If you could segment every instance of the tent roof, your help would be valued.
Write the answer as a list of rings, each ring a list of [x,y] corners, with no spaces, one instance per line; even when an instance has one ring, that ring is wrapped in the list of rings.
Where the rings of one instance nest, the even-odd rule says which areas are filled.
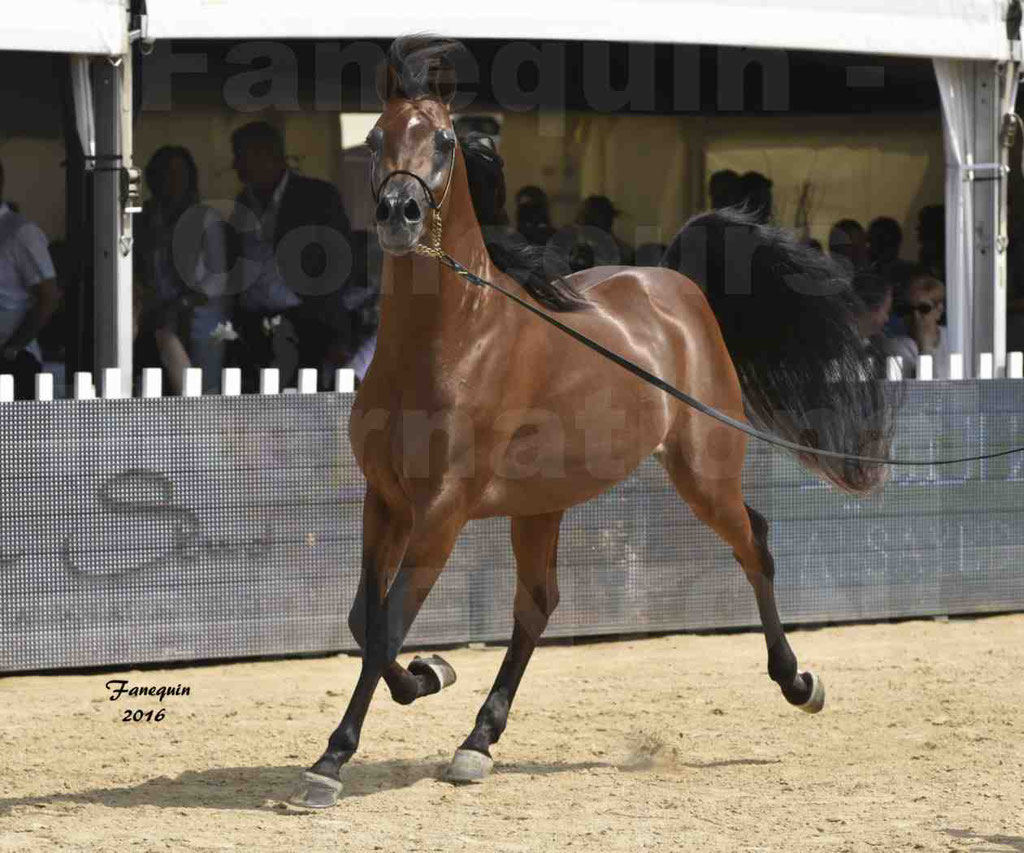
[[[539,0],[490,0],[447,0],[437,3],[404,0],[376,3],[325,2],[318,0],[147,0],[150,38],[320,38],[385,38],[413,32],[434,32],[458,38],[507,38],[729,45],[852,52],[910,56],[1009,59],[1011,46],[1006,36],[1003,0],[592,0],[586,3]]]
[[[116,55],[124,52],[127,41],[127,14],[125,0],[47,0],[43,3],[10,2],[5,4],[0,29],[0,50]]]

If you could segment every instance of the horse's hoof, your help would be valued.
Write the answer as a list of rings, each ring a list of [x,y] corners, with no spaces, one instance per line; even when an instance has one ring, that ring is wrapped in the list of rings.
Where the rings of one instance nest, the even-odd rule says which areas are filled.
[[[823,709],[825,702],[825,688],[823,680],[818,677],[815,673],[809,671],[802,674],[803,678],[810,679],[811,685],[811,693],[807,700],[803,703],[797,706],[803,711],[809,714],[814,714],[819,712]]]
[[[288,801],[290,805],[312,809],[324,809],[336,805],[342,789],[342,782],[306,770],[303,774],[302,786]]]
[[[424,674],[438,684],[435,693],[455,683],[457,678],[454,668],[438,655],[434,654],[427,658],[415,657],[408,666],[408,671],[415,675]]]
[[[490,773],[493,766],[493,760],[489,755],[473,750],[460,748],[456,750],[453,758],[444,775],[445,780],[454,783],[481,783]]]

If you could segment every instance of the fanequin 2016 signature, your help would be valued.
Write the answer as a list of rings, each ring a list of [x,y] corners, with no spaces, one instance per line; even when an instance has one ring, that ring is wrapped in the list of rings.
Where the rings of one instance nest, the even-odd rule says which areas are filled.
[[[106,682],[105,686],[110,692],[110,701],[117,701],[121,696],[136,697],[156,697],[162,705],[166,696],[187,696],[191,694],[191,688],[183,684],[154,686],[146,685],[129,686],[129,681],[125,679],[113,679]],[[166,712],[165,707],[155,711],[151,709],[126,708],[121,718],[121,722],[138,722],[145,721],[160,722],[165,718]]]

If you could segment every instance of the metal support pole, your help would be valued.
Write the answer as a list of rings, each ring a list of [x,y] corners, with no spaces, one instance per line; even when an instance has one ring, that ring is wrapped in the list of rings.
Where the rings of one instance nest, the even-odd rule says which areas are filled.
[[[970,290],[973,305],[972,340],[969,365],[965,366],[969,376],[977,375],[980,353],[993,353],[997,365],[1005,365],[1005,247],[998,247],[1001,189],[1005,182],[1003,174],[966,173],[960,179],[972,181],[973,275]],[[1000,161],[1001,99],[1000,66],[996,63],[977,62],[973,91],[974,104],[973,153],[975,164],[992,164]]]
[[[992,353],[995,377],[1005,376],[1006,366],[1007,251],[1008,246],[1007,203],[1010,147],[1013,139],[1008,117],[1014,110],[1018,86],[1019,62],[1012,61],[1003,63],[979,63],[974,86],[974,147],[975,165],[962,176],[972,183],[974,240],[973,283],[973,343],[970,368],[971,375],[976,374],[981,353]]]
[[[1007,268],[1009,240],[1008,223],[1009,159],[1016,135],[1015,114],[1020,75],[1020,61],[1013,61],[1001,64],[999,71],[1001,86],[1000,96],[999,159],[1000,165],[998,187],[999,191],[997,228],[995,250],[997,254],[994,302],[996,315],[995,326],[996,333],[993,346],[994,364],[994,377],[1001,378],[1007,376],[1006,329],[1008,288]]]
[[[94,61],[92,69],[96,140],[96,153],[94,185],[94,286],[95,374],[100,376],[105,368],[120,367],[123,396],[131,396],[133,326],[132,319],[132,293],[131,219],[123,210],[121,184],[121,168],[130,161],[130,121],[124,122],[124,109],[131,110],[130,85],[130,55],[114,61]]]

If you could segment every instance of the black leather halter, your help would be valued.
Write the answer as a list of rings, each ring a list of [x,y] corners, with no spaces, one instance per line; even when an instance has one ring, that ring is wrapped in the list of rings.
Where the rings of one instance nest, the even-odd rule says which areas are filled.
[[[432,211],[438,211],[446,199],[451,183],[456,161],[457,142],[453,138],[453,143],[447,178],[441,199],[437,201],[427,182],[419,175],[411,171],[403,169],[396,169],[388,173],[375,188],[373,181],[373,166],[371,165],[369,177],[371,191],[375,204],[379,204],[381,193],[388,182],[397,175],[406,175],[415,179],[420,185],[424,192],[429,206]]]
[[[387,183],[394,177],[398,175],[407,175],[415,179],[420,185],[424,191],[429,206],[431,210],[437,210],[440,205],[436,200],[432,191],[424,179],[417,174],[411,171],[403,169],[397,169],[388,173],[377,187],[374,187],[372,179],[372,166],[371,168],[370,181],[374,202],[379,203],[380,199],[380,195]],[[445,194],[447,193],[447,185],[446,183]],[[449,183],[451,177],[449,172]]]

